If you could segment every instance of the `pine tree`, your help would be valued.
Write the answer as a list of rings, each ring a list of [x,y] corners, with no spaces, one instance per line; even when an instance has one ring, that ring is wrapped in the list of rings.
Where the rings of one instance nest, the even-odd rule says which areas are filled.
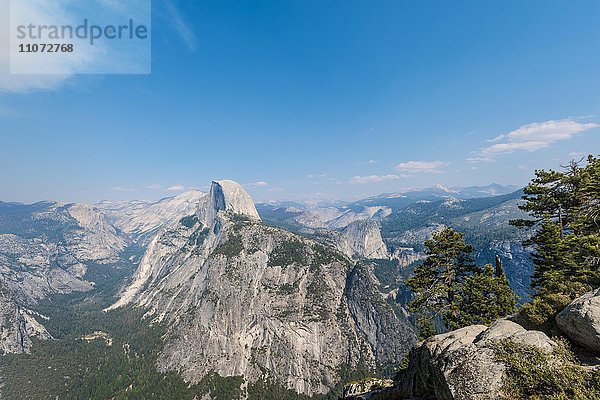
[[[471,276],[467,277],[461,287],[458,308],[459,311],[457,321],[457,326],[465,326],[475,324],[481,324],[488,325],[498,319],[506,316],[515,312],[517,303],[515,293],[510,287],[507,279],[498,264],[495,271],[491,264],[486,264],[482,270]]]
[[[533,244],[535,249],[532,255],[533,262],[535,269],[532,277],[531,286],[538,294],[544,291],[557,292],[562,290],[561,286],[565,283],[567,269],[566,264],[570,263],[564,239],[561,236],[561,229],[559,223],[551,220],[547,217],[542,222],[535,236],[531,239],[529,243]]]
[[[590,155],[585,166],[580,162],[571,161],[561,172],[538,170],[536,176],[524,190],[524,204],[519,207],[535,219],[511,221],[516,226],[535,226],[536,230],[532,238],[524,244],[534,245],[533,259],[535,270],[532,280],[533,295],[531,303],[524,307],[524,314],[532,322],[540,324],[552,321],[552,317],[570,301],[590,289],[600,286],[600,249],[600,159]]]
[[[425,322],[434,315],[440,315],[450,329],[456,327],[458,318],[457,295],[462,284],[468,276],[472,275],[477,270],[471,257],[473,247],[464,243],[464,234],[456,231],[449,227],[433,234],[432,238],[424,242],[427,257],[425,261],[415,268],[414,276],[408,279],[406,283],[411,288],[415,295],[414,299],[409,303],[409,309],[420,315],[421,329],[426,326]]]

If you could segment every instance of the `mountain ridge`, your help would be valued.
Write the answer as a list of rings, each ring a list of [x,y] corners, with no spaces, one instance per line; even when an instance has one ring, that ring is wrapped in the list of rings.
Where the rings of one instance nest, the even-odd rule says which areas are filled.
[[[415,340],[414,332],[399,307],[385,302],[369,272],[360,270],[347,257],[310,239],[261,223],[255,208],[247,203],[249,196],[239,191],[239,185],[224,184],[214,181],[209,195],[200,201],[198,210],[194,216],[162,231],[151,243],[133,281],[107,312],[131,304],[145,309],[148,320],[168,323],[174,339],[167,342],[158,362],[160,371],[177,370],[191,383],[199,382],[212,370],[222,376],[243,376],[250,382],[269,379],[297,392],[310,395],[325,393],[342,382],[339,368],[375,368],[380,364],[399,363]],[[237,201],[224,202],[228,197]],[[362,282],[357,287],[351,282]]]

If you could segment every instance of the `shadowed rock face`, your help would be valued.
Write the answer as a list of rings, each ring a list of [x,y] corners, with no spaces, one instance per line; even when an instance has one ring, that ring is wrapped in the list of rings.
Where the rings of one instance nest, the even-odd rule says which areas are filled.
[[[557,315],[556,320],[557,324],[563,333],[572,340],[582,346],[596,353],[600,353],[600,289],[596,289],[585,294],[572,302],[562,311]]]
[[[206,226],[212,226],[216,217],[220,211],[228,211],[234,214],[242,215],[254,220],[260,220],[259,215],[251,198],[239,184],[233,181],[227,180],[213,181],[208,196],[201,201],[197,212],[199,220]]]
[[[298,392],[308,394],[325,393],[340,382],[343,370],[360,367],[373,368],[379,363],[399,363],[416,339],[404,317],[384,301],[368,275],[359,273],[348,258],[329,248],[286,231],[261,224],[251,199],[238,184],[230,181],[213,182],[210,194],[200,202],[195,221],[167,228],[152,241],[131,284],[114,308],[129,303],[147,308],[147,318],[166,322],[170,327],[171,333],[158,362],[160,370],[178,370],[188,381],[197,382],[212,371],[224,376],[242,375],[249,381],[268,379]]]
[[[398,363],[398,354],[407,354],[411,348],[412,341],[407,339],[415,337],[412,328],[408,326],[403,318],[398,318],[398,314],[403,310],[394,310],[385,302],[373,283],[373,279],[367,269],[356,266],[349,272],[346,287],[346,296],[350,313],[358,329],[360,334],[369,345],[377,360],[384,365]]]

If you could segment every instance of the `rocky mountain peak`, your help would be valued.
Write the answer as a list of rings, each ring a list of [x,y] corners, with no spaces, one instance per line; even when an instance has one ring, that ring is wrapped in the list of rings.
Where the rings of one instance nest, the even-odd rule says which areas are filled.
[[[197,212],[199,221],[206,226],[212,226],[213,222],[220,211],[229,211],[235,214],[240,214],[249,217],[254,220],[261,220],[252,199],[239,183],[229,180],[221,180],[219,181],[213,181],[211,187],[209,194],[200,204]]]

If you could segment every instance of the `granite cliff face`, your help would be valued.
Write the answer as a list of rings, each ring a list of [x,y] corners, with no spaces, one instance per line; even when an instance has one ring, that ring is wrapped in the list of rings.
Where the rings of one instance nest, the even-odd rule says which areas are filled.
[[[159,358],[158,369],[179,371],[187,381],[197,382],[212,371],[222,376],[242,376],[248,381],[267,380],[304,394],[324,393],[341,383],[343,372],[360,367],[373,369],[379,364],[398,364],[415,341],[415,336],[401,312],[386,302],[376,288],[371,277],[343,255],[316,242],[280,229],[263,225],[251,199],[236,182],[215,181],[208,195],[200,199],[196,214],[182,217],[178,225],[164,229],[150,244],[133,280],[110,310],[128,304],[145,308],[148,320],[166,322],[170,327],[169,339]]]
[[[127,237],[130,241],[138,242],[142,245],[147,245],[160,229],[178,220],[180,215],[189,215],[195,212],[200,199],[204,197],[205,193],[195,190],[191,190],[173,197],[169,197],[155,202],[139,201],[112,202],[104,201],[95,205],[96,208],[102,211],[109,221]]]
[[[28,352],[32,345],[31,338],[36,337],[40,339],[50,339],[51,335],[46,330],[36,319],[36,317],[43,320],[43,316],[37,315],[33,312],[17,305],[9,292],[5,289],[0,288],[0,354],[15,353],[24,353]]]
[[[371,220],[357,221],[351,223],[342,230],[336,243],[336,247],[345,254],[351,257],[355,256],[360,257],[380,259],[384,259],[389,257],[387,247],[383,241],[378,223]]]
[[[53,294],[62,294],[92,290],[93,284],[84,278],[88,262],[103,264],[115,261],[126,244],[126,240],[118,236],[115,230],[98,210],[90,206],[56,203],[38,203],[31,205],[11,204],[1,203],[0,208],[0,289],[2,300],[0,307],[0,350],[4,353],[15,353],[29,352],[31,345],[31,337],[49,338],[43,327],[43,318],[27,311],[39,301]]]

